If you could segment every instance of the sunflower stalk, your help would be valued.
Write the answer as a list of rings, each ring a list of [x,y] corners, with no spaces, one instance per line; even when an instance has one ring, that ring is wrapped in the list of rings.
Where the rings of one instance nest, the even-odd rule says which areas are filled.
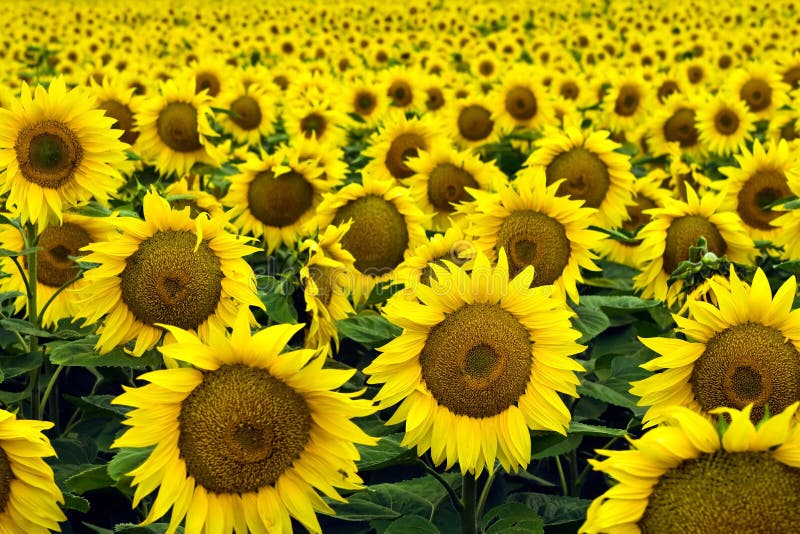
[[[34,331],[30,335],[28,346],[28,352],[33,353],[39,350],[38,337],[35,332],[39,327],[39,318],[37,302],[37,264],[38,250],[36,250],[38,239],[37,225],[29,221],[24,224],[24,243],[26,249],[33,249],[28,260],[28,273],[26,286],[28,303],[27,307],[28,319]],[[43,408],[39,401],[39,380],[43,368],[38,367],[30,372],[30,378],[32,385],[32,416],[41,420],[43,416]],[[44,360],[45,373],[47,370],[47,361]]]
[[[459,512],[461,523],[461,530],[462,534],[475,534],[478,532],[477,525],[476,503],[477,485],[475,474],[471,472],[468,472],[463,475],[462,484],[462,495],[461,502],[462,506]]]

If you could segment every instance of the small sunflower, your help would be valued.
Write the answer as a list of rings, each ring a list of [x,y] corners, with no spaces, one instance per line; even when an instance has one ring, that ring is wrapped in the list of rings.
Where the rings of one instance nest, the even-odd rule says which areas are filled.
[[[419,108],[424,99],[423,94],[418,87],[416,82],[417,78],[422,76],[421,72],[401,66],[396,66],[381,72],[381,81],[384,88],[386,97],[390,100],[390,105],[401,110],[414,110]]]
[[[535,131],[546,125],[552,125],[556,123],[554,110],[547,92],[541,80],[541,75],[537,70],[526,67],[517,67],[502,73],[502,83],[496,87],[491,96],[492,102],[493,118],[502,132],[510,132],[516,129]],[[575,99],[579,89],[576,85]]]
[[[303,137],[310,139],[314,139],[323,144],[331,146],[339,146],[346,138],[346,131],[344,127],[347,122],[347,116],[333,105],[327,98],[321,97],[317,98],[306,97],[286,100],[283,107],[283,119],[287,134],[292,139]]]
[[[321,230],[330,224],[339,225],[352,219],[352,224],[342,240],[342,246],[354,256],[358,275],[351,290],[356,304],[366,299],[377,282],[392,279],[395,268],[419,245],[426,241],[423,224],[427,224],[427,218],[411,199],[407,188],[398,185],[391,179],[382,180],[369,174],[363,174],[363,184],[353,183],[332,194],[328,194],[317,209],[317,222]]]
[[[466,232],[476,238],[475,245],[491,259],[495,259],[502,248],[507,251],[511,275],[515,276],[531,264],[534,268],[533,287],[553,285],[562,295],[566,294],[575,302],[580,301],[576,284],[583,281],[580,269],[600,270],[594,263],[595,256],[589,249],[605,238],[605,234],[588,229],[595,214],[593,209],[582,207],[582,201],[568,199],[558,195],[559,182],[547,186],[544,170],[537,168],[522,173],[510,184],[500,186],[496,193],[480,196],[476,202],[475,214],[470,216],[471,224]]]
[[[623,76],[617,76],[612,82],[610,90],[603,99],[603,122],[612,133],[628,132],[634,129],[652,109],[650,89],[650,85],[645,80],[642,73],[634,71]]]
[[[371,137],[369,147],[363,151],[363,155],[373,159],[365,166],[363,173],[372,175],[381,180],[389,179],[398,180],[411,177],[415,172],[407,166],[407,158],[416,157],[420,150],[430,150],[435,143],[446,140],[441,132],[438,124],[429,118],[406,118],[404,114],[395,112],[389,115],[384,122],[383,127]]]
[[[42,227],[62,219],[62,210],[95,198],[104,205],[123,183],[116,168],[125,162],[127,145],[118,140],[123,131],[110,129],[115,120],[105,116],[102,110],[94,109],[94,99],[84,91],[77,89],[67,91],[64,79],[60,77],[51,81],[48,89],[38,85],[33,92],[27,84],[23,84],[20,99],[12,102],[11,109],[0,109],[0,172],[0,194],[7,193],[6,206],[24,222],[29,221]]]
[[[665,410],[672,405],[682,405],[705,415],[715,408],[724,407],[742,408],[753,403],[753,423],[760,420],[767,404],[771,413],[778,413],[800,398],[800,310],[791,310],[797,284],[792,276],[773,296],[768,281],[761,268],[756,271],[752,286],[742,283],[731,267],[728,287],[713,280],[709,283],[717,304],[692,300],[688,304],[690,318],[673,315],[680,333],[686,336],[686,340],[671,338],[641,338],[642,343],[660,355],[642,366],[649,371],[663,370],[645,379],[632,383],[631,393],[641,397],[639,405],[650,406],[643,420],[650,426],[663,420]]]
[[[343,502],[336,489],[354,490],[363,488],[354,463],[359,457],[355,444],[375,445],[375,441],[349,419],[374,413],[372,402],[332,390],[344,384],[355,371],[322,369],[323,358],[314,358],[313,350],[298,350],[281,353],[288,341],[303,325],[275,325],[251,335],[247,312],[239,313],[230,338],[219,336],[206,343],[188,331],[168,326],[178,342],[160,348],[165,356],[194,366],[149,372],[139,377],[151,383],[139,388],[129,388],[112,402],[133,407],[124,423],[129,429],[113,443],[113,447],[156,447],[142,465],[130,472],[135,489],[133,507],[158,487],[157,495],[143,524],[151,524],[171,510],[168,533],[173,534],[182,522],[187,532],[242,533],[292,532],[292,518],[314,533],[321,532],[315,511],[334,513],[317,492]]]
[[[587,512],[587,519],[579,531],[583,534],[595,534],[612,532],[792,532],[800,519],[800,427],[794,417],[798,407],[796,403],[757,425],[753,423],[749,407],[742,409],[718,408],[713,412],[731,421],[727,425],[715,427],[711,421],[683,407],[673,407],[665,416],[666,424],[650,430],[638,439],[630,440],[632,449],[624,451],[601,450],[604,460],[588,460],[595,470],[605,473],[619,482],[593,501]]]
[[[214,100],[222,93],[226,91],[226,86],[230,80],[229,67],[219,59],[217,55],[211,53],[201,54],[202,60],[193,61],[189,68],[189,78],[194,79],[194,92],[198,94],[205,91],[210,98]]]
[[[343,319],[355,313],[349,298],[349,291],[352,286],[352,280],[357,276],[354,265],[355,257],[341,246],[343,238],[349,229],[351,223],[346,222],[338,226],[328,225],[317,238],[305,240],[300,246],[300,251],[308,251],[309,259],[299,272],[300,281],[304,289],[304,296],[310,320],[305,338],[305,347],[318,350],[321,357],[325,358],[331,355],[331,341],[335,342],[335,352],[339,351],[339,339],[335,321]]]
[[[669,145],[674,143],[680,147],[682,153],[689,155],[699,155],[703,150],[703,146],[700,142],[700,134],[697,128],[697,111],[702,107],[696,97],[689,97],[682,93],[675,93],[665,99],[663,106],[656,110],[648,122],[649,137],[647,143],[653,155],[663,155],[669,153]]]
[[[448,104],[448,108],[441,118],[446,125],[451,139],[459,146],[463,148],[476,148],[489,143],[496,142],[500,137],[500,129],[495,123],[492,112],[491,100],[488,96],[472,93],[464,98],[453,100]]]
[[[141,97],[134,96],[135,89],[131,87],[126,87],[122,78],[118,77],[111,79],[105,77],[100,85],[92,79],[91,90],[97,101],[95,107],[104,111],[105,115],[115,120],[111,128],[123,130],[119,140],[131,146],[134,151],[136,150],[136,142],[140,134],[135,125],[135,116],[139,109]]]
[[[351,83],[347,85],[347,89],[343,92],[340,104],[341,109],[348,113],[357,115],[362,121],[352,121],[354,126],[361,126],[369,128],[377,126],[383,118],[389,104],[389,99],[377,86],[377,82],[371,77],[366,78],[360,76]]]
[[[204,340],[234,322],[238,308],[245,306],[263,307],[255,292],[253,270],[242,257],[261,250],[247,245],[244,240],[223,230],[228,219],[210,219],[203,213],[193,219],[188,207],[180,211],[172,210],[166,200],[151,190],[143,199],[144,220],[131,217],[118,217],[113,222],[122,233],[109,240],[90,244],[83,249],[90,252],[83,261],[99,264],[84,273],[89,295],[82,300],[83,308],[76,316],[94,324],[104,318],[98,332],[97,349],[103,354],[130,340],[137,340],[131,354],[138,356],[158,342],[163,332],[158,324],[174,325],[197,331]]]
[[[211,106],[211,98],[204,92],[195,95],[193,79],[169,80],[161,85],[160,94],[146,97],[136,118],[139,131],[139,146],[145,160],[152,163],[163,174],[177,173],[179,177],[186,175],[197,161],[216,166],[224,159],[222,153],[216,149],[209,139],[218,135],[211,126],[208,117],[212,115]]]
[[[637,234],[643,240],[639,249],[643,265],[641,273],[633,278],[634,288],[641,291],[643,298],[654,298],[673,304],[684,283],[679,279],[668,289],[668,279],[681,262],[689,259],[689,249],[697,244],[700,237],[705,237],[709,251],[720,257],[727,256],[730,261],[749,265],[756,252],[752,241],[736,212],[721,210],[723,194],[707,193],[700,199],[694,189],[686,185],[687,201],[671,200],[665,207],[648,210],[652,218]]]
[[[315,211],[322,199],[323,193],[328,191],[332,184],[321,178],[322,170],[311,159],[301,162],[296,151],[283,147],[273,155],[249,156],[247,161],[239,166],[241,173],[230,177],[231,185],[227,194],[222,200],[223,205],[230,207],[229,213],[236,226],[245,234],[257,237],[264,236],[269,254],[282,243],[293,247],[298,237],[315,217]]]
[[[557,194],[579,200],[583,200],[586,207],[597,208],[592,222],[600,226],[615,228],[620,226],[626,214],[626,207],[631,201],[631,190],[635,179],[630,170],[630,162],[628,157],[614,151],[621,146],[609,139],[609,131],[599,131],[586,133],[575,127],[569,126],[561,133],[554,132],[541,140],[539,146],[528,158],[525,165],[532,170],[544,168],[548,186],[561,179]]]
[[[700,142],[706,147],[708,151],[723,155],[729,155],[743,149],[746,143],[751,140],[755,129],[755,117],[748,109],[746,104],[735,95],[718,94],[697,111],[696,118]]]
[[[771,118],[769,124],[766,134],[766,138],[777,142],[781,140],[785,140],[795,146],[797,146],[800,135],[800,110],[796,109],[782,109],[775,112]]]
[[[781,81],[781,75],[770,65],[753,63],[746,68],[736,70],[729,78],[725,87],[734,94],[738,94],[757,119],[769,119],[775,111],[787,103],[790,87]]]
[[[768,143],[766,151],[757,139],[754,144],[752,153],[743,148],[740,154],[735,156],[739,167],[724,167],[719,170],[728,177],[725,183],[725,198],[722,208],[737,212],[754,240],[776,240],[782,231],[771,224],[781,213],[766,206],[800,193],[800,163],[785,141],[778,143]]]
[[[496,268],[492,268],[484,255],[478,253],[471,275],[451,262],[430,265],[434,273],[427,285],[421,284],[414,289],[419,302],[398,298],[391,299],[384,309],[387,319],[404,329],[402,334],[380,349],[381,353],[365,370],[369,383],[384,384],[375,398],[384,407],[402,402],[387,424],[406,423],[403,445],[416,447],[419,456],[429,450],[435,465],[446,461],[448,469],[458,462],[462,473],[480,474],[484,468],[491,470],[496,458],[506,471],[514,472],[529,465],[531,450],[530,429],[555,431],[563,434],[571,416],[558,393],[576,396],[577,372],[584,368],[570,357],[584,348],[575,342],[580,334],[570,326],[571,311],[547,288],[531,288],[534,272],[531,266],[510,280],[505,253],[501,251]]]
[[[48,439],[41,431],[54,427],[52,422],[17,419],[16,415],[5,410],[0,410],[0,531],[9,533],[48,534],[52,531],[61,531],[59,523],[67,519],[59,507],[59,503],[64,504],[62,493],[54,481],[53,469],[42,459],[56,454]]]
[[[261,140],[272,132],[276,116],[273,96],[265,89],[261,85],[253,83],[246,86],[240,81],[218,97],[218,107],[229,110],[230,114],[220,114],[219,120],[223,127],[231,133],[238,143],[242,143],[257,147],[261,145]]]

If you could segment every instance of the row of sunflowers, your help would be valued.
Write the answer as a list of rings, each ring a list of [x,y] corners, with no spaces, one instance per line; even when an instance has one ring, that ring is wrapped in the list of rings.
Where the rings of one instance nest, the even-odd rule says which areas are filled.
[[[331,533],[792,532],[800,520],[800,321],[796,278],[800,264],[800,49],[796,45],[800,14],[794,1],[756,2],[579,1],[559,4],[416,0],[398,5],[375,2],[125,2],[77,0],[36,3],[14,0],[1,6],[0,94],[0,533]]]

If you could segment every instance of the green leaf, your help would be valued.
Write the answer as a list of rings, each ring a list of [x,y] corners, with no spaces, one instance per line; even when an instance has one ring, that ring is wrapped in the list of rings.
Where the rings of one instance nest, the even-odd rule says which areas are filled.
[[[93,335],[80,340],[70,341],[56,341],[48,344],[50,361],[54,364],[66,366],[101,367],[125,367],[135,369],[153,368],[159,366],[162,360],[160,354],[154,350],[146,352],[140,357],[128,356],[122,348],[117,348],[106,354],[101,355],[93,349],[98,338]]]
[[[402,329],[391,323],[380,315],[374,314],[364,313],[343,319],[335,322],[341,338],[348,338],[369,347],[374,348],[380,346],[393,339],[401,333]]]
[[[67,478],[64,482],[67,489],[76,494],[80,495],[88,491],[113,486],[114,480],[109,476],[106,465],[88,465],[81,471]]]
[[[600,383],[588,381],[584,381],[577,389],[579,394],[588,396],[608,403],[613,405],[632,409],[636,409],[636,398],[627,392],[623,393],[615,390],[606,385]]]
[[[108,474],[114,481],[118,481],[127,476],[128,473],[141,465],[149,456],[154,448],[154,446],[145,448],[121,448],[107,465],[107,470]]]
[[[85,498],[68,492],[63,492],[64,502],[65,500],[63,507],[67,509],[75,510],[79,511],[83,513],[87,513],[90,509],[90,505],[89,501]]]
[[[264,304],[266,308],[266,312],[269,318],[276,323],[281,324],[297,324],[298,320],[298,315],[292,301],[291,295],[285,295],[277,293],[272,293],[261,296],[261,300]]]
[[[360,455],[360,459],[357,463],[359,471],[367,471],[380,469],[391,466],[415,463],[417,456],[415,452],[400,445],[403,436],[402,432],[388,436],[382,437],[376,446],[370,446],[356,445]]]
[[[54,337],[51,332],[33,327],[29,321],[11,318],[9,319],[4,319],[0,320],[0,327],[9,330],[18,332],[23,335],[31,335],[39,337]]]
[[[0,248],[0,257],[15,257],[24,256],[32,254],[38,249],[34,247],[32,248],[27,248],[19,251]]]
[[[544,523],[541,517],[533,510],[524,504],[518,503],[506,503],[493,508],[485,514],[481,521],[481,530],[486,534],[497,534],[513,532],[526,532],[530,534],[543,534]]]
[[[390,280],[378,282],[372,290],[364,306],[373,306],[384,302],[403,287],[403,284],[396,284]]]
[[[169,526],[169,523],[159,523],[143,526],[127,523],[116,524],[114,528],[114,534],[165,534]],[[175,532],[182,533],[184,529],[180,528]]]
[[[428,520],[418,515],[406,515],[392,522],[383,534],[440,534],[440,530]]]
[[[580,305],[595,309],[619,310],[629,312],[641,310],[646,310],[660,306],[662,302],[655,300],[646,300],[638,297],[626,295],[587,295],[580,298]]]
[[[97,413],[107,417],[118,419],[124,418],[130,408],[124,406],[110,404],[115,397],[114,395],[95,395],[80,397],[64,394],[63,397],[85,411],[86,412]]]
[[[621,437],[626,435],[627,431],[623,429],[612,428],[603,426],[593,425],[572,421],[570,424],[568,431],[568,435],[573,436],[589,436],[612,437]]]
[[[572,324],[582,335],[578,342],[584,344],[597,336],[610,326],[610,321],[607,315],[601,311],[581,305],[575,308],[577,315],[572,318]]]
[[[569,435],[565,436],[555,433],[548,433],[540,437],[535,434],[532,437],[532,451],[531,460],[539,460],[559,455],[570,452],[578,447],[582,441],[582,436],[578,435]]]
[[[556,525],[585,519],[586,510],[592,501],[573,497],[535,493],[527,493],[523,492],[513,494],[508,497],[510,501],[524,504],[538,514],[542,519],[545,525]]]
[[[7,379],[15,377],[41,367],[43,360],[43,355],[41,351],[27,353],[10,356],[0,356],[0,367],[3,371],[4,378]]]

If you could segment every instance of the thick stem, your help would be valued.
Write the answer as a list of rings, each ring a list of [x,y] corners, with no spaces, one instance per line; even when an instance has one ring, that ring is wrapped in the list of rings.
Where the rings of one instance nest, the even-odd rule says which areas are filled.
[[[451,500],[454,507],[461,514],[462,503],[455,491],[443,477],[431,467],[419,458],[419,462],[428,473],[432,476],[443,486]]]
[[[462,534],[477,534],[476,499],[477,482],[474,473],[467,472],[463,475],[462,488],[462,510],[460,511],[461,525],[461,530]]]
[[[28,299],[27,306],[28,320],[34,329],[39,329],[39,320],[37,296],[37,261],[38,251],[36,250],[38,238],[37,228],[35,224],[29,222],[24,225],[24,233],[25,249],[35,249],[28,257],[27,261],[28,281],[26,288],[28,293],[27,298]],[[39,391],[39,382],[41,367],[31,371],[30,379],[32,383],[32,395],[31,400],[33,417],[41,418],[42,412],[40,404]],[[29,340],[29,352],[33,353],[39,351],[38,336],[32,333]]]

